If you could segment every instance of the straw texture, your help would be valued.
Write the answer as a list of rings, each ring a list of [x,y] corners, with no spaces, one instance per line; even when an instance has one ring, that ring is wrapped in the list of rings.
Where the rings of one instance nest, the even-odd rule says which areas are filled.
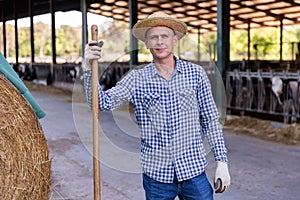
[[[156,12],[151,15],[149,15],[147,19],[142,20],[134,25],[133,30],[133,35],[138,39],[144,41],[146,40],[146,33],[150,28],[160,26],[164,26],[170,28],[175,31],[175,32],[178,36],[178,39],[181,39],[187,32],[187,25],[183,22],[165,13],[161,12]]]
[[[40,124],[31,106],[14,86],[0,73],[0,199],[6,200],[19,199],[41,200],[49,198],[50,188],[50,174],[51,162],[48,155],[48,148],[44,133]]]

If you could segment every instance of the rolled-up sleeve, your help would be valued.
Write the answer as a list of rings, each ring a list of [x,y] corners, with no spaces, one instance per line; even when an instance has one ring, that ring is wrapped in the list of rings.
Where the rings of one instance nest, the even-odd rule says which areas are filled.
[[[131,81],[129,75],[128,77],[124,77],[121,81],[117,83],[115,87],[113,87],[109,90],[103,91],[99,83],[98,84],[98,99],[99,109],[102,110],[112,110],[117,108],[123,104],[124,103],[129,101],[131,96],[130,91],[128,87],[129,85],[128,83]],[[86,93],[87,101],[89,106],[92,107],[92,71],[88,69],[84,69],[83,74],[84,82],[84,86]]]

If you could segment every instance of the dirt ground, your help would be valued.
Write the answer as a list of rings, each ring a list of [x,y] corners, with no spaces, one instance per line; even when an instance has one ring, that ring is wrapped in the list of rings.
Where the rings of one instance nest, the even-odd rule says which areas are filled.
[[[233,130],[232,131],[237,134],[241,134],[250,136],[273,142],[287,144],[291,145],[295,145],[300,143],[300,124],[295,123],[293,124],[284,124],[277,122],[244,116],[242,117],[234,117],[230,119],[226,120],[224,128],[225,129]]]
[[[245,117],[228,116],[224,129],[224,135],[229,157],[229,169],[231,176],[231,187],[223,194],[215,194],[215,200],[259,200],[282,200],[287,199],[291,200],[298,199],[298,185],[300,178],[299,164],[300,159],[299,128],[298,124],[286,125],[281,123]],[[52,191],[51,200],[93,200],[93,171],[92,154],[90,150],[91,140],[91,134],[87,129],[92,127],[85,122],[91,115],[91,111],[86,108],[86,103],[73,101],[71,91],[52,86],[48,86],[31,83],[25,83],[47,114],[45,118],[40,120],[46,135],[50,154],[52,158]],[[102,200],[145,200],[142,185],[141,174],[128,172],[116,169],[103,162],[101,156],[101,180]],[[109,132],[110,139],[118,148],[132,152],[139,151],[138,139],[130,137],[118,129],[113,117],[106,113],[101,113],[100,117]],[[207,175],[212,184],[215,171],[215,164],[213,154],[208,152],[208,162]],[[124,165],[131,164],[118,153],[110,157],[117,163]],[[81,124],[86,133],[82,135],[79,125],[74,119],[80,115]],[[108,151],[102,150],[101,155],[111,153]],[[77,106],[78,110],[74,110]]]
[[[56,94],[60,95],[60,94],[64,95],[69,96],[71,97],[72,93],[72,86],[73,85],[69,84],[65,88],[54,85],[47,85],[36,83],[29,81],[24,81],[24,83],[28,89],[32,92],[43,92],[43,91],[48,94]]]

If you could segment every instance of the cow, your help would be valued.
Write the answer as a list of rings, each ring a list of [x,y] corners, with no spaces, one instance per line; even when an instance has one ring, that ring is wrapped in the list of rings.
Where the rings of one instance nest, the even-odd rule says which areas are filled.
[[[283,83],[282,79],[278,76],[275,76],[271,78],[271,82],[272,84],[271,88],[273,92],[273,93],[277,98],[279,104],[282,105],[282,100],[281,102],[280,96],[283,92],[282,91],[283,87]]]
[[[272,90],[273,94],[277,97],[278,102],[281,106],[283,110],[282,111],[285,117],[284,119],[285,123],[289,121],[289,115],[292,114],[291,119],[292,122],[296,121],[296,112],[299,113],[299,101],[298,99],[300,86],[298,81],[291,80],[286,82],[285,88],[284,86],[284,82],[279,76],[275,76],[271,78],[272,84]]]

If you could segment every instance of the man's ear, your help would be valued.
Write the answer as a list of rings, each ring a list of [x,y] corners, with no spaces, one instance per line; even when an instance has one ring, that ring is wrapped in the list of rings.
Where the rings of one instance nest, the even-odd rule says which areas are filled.
[[[147,49],[149,49],[148,41],[147,38],[144,42]]]
[[[173,38],[173,43],[175,47],[178,43],[179,42],[177,34],[175,34]]]

